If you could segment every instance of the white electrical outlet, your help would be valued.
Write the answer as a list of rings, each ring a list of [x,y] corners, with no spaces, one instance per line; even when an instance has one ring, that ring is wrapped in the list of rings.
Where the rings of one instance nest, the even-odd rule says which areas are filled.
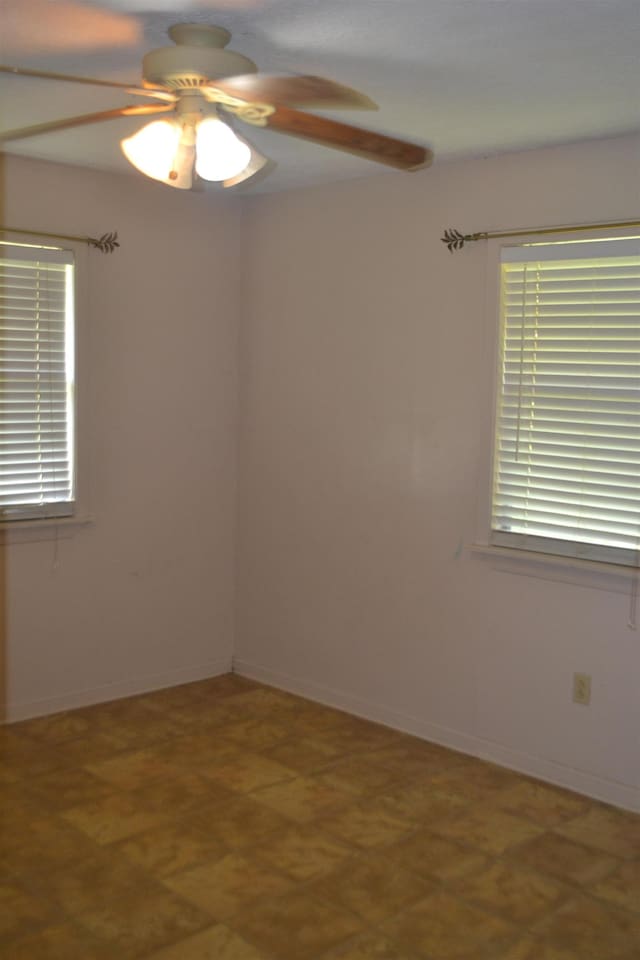
[[[573,701],[578,704],[589,705],[591,698],[591,676],[584,673],[574,673],[573,678]]]

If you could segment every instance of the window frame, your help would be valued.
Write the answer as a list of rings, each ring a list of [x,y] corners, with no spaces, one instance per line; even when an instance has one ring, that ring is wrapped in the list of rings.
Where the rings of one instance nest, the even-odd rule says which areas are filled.
[[[74,284],[73,289],[74,307],[73,330],[74,376],[72,440],[73,449],[74,499],[69,502],[70,511],[59,515],[34,514],[26,517],[0,517],[0,539],[4,542],[16,542],[53,539],[59,536],[61,531],[66,531],[63,535],[71,535],[74,527],[91,522],[88,494],[89,454],[87,443],[89,436],[88,422],[89,418],[87,382],[88,338],[89,321],[88,314],[88,264],[87,249],[84,243],[66,240],[59,242],[27,235],[13,233],[0,235],[6,245],[25,245],[25,259],[29,259],[31,249],[35,255],[34,247],[63,249],[73,254]]]
[[[628,592],[630,580],[637,580],[639,568],[636,564],[616,562],[615,547],[609,559],[589,557],[588,544],[583,551],[579,541],[569,541],[577,548],[572,552],[563,552],[534,547],[532,535],[513,534],[509,544],[494,542],[492,526],[494,479],[496,467],[496,436],[501,383],[501,362],[503,325],[501,297],[501,269],[503,248],[535,243],[563,242],[557,233],[522,235],[515,239],[490,239],[486,241],[487,250],[483,372],[485,371],[483,405],[486,412],[481,433],[482,439],[478,462],[478,492],[475,535],[470,552],[493,561],[493,566],[504,571],[593,586],[617,592]],[[600,231],[572,231],[567,240],[595,240],[609,238],[624,239],[638,235],[638,230],[604,228]]]

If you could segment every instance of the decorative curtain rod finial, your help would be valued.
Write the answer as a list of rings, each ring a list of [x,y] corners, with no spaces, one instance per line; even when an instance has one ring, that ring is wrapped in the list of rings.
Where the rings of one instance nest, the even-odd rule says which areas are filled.
[[[441,237],[441,241],[446,244],[450,253],[462,249],[466,243],[473,242],[487,238],[487,233],[483,233],[463,234],[456,229],[450,228],[445,230],[443,237]]]
[[[99,239],[88,237],[87,240],[88,244],[98,249],[104,253],[112,253],[114,249],[119,247],[118,236],[117,232],[104,233]]]

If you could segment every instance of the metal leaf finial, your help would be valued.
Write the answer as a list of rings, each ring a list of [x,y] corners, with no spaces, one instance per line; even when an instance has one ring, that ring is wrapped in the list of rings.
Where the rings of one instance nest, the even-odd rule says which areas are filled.
[[[445,231],[441,241],[446,244],[450,253],[462,249],[466,243],[473,242],[487,237],[487,233],[483,233],[463,234],[455,228],[448,228]]]
[[[112,253],[114,249],[120,246],[117,238],[118,236],[116,231],[104,234],[98,239],[88,238],[88,243],[99,250],[104,253]]]

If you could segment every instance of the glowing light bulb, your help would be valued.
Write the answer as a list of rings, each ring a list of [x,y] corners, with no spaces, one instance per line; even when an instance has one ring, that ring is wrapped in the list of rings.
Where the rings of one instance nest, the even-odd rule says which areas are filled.
[[[196,133],[196,171],[201,178],[211,181],[222,181],[236,176],[249,164],[251,157],[251,149],[238,138],[227,124],[217,118],[209,117],[199,123]]]
[[[144,174],[155,179],[171,183],[170,176],[182,134],[181,127],[176,123],[165,120],[156,120],[146,125],[134,135],[121,141],[121,149],[129,161]]]

